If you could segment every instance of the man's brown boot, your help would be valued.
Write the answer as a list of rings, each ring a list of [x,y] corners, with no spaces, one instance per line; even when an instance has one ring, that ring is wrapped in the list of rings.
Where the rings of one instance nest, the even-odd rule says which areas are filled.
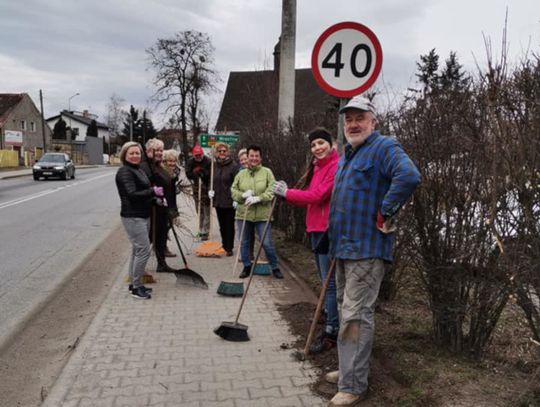
[[[350,393],[342,392],[338,392],[331,400],[328,406],[331,407],[349,407],[358,406],[360,402],[366,398],[366,392],[359,395]]]

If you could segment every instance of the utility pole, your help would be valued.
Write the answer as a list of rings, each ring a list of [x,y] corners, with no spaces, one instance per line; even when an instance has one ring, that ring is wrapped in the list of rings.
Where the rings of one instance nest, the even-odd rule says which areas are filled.
[[[44,115],[43,104],[43,100],[42,91],[41,89],[39,90],[40,100],[41,118],[43,145],[43,155],[46,151],[46,143],[45,124]]]
[[[281,40],[279,78],[278,122],[278,127],[286,131],[288,128],[288,123],[294,119],[295,87],[295,47],[296,25],[296,0],[282,0],[282,15]]]
[[[68,98],[68,104],[69,124],[70,146],[70,153],[72,161],[74,159],[73,150],[73,137],[74,135],[72,127],[71,114],[72,116],[71,107],[71,99],[81,94],[77,92],[77,93]]]
[[[142,129],[143,145],[146,143],[146,110],[143,110],[143,125]]]

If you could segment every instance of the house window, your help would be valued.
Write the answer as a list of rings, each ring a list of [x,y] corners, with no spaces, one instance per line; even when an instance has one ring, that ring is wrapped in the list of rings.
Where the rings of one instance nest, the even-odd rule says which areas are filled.
[[[30,130],[31,132],[35,132],[36,130],[35,122],[30,122]]]
[[[21,120],[21,128],[22,130],[26,130],[26,122],[25,120]]]

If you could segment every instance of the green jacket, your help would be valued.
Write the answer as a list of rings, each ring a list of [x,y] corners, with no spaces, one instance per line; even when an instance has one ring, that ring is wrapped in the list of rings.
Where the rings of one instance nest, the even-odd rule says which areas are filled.
[[[250,206],[248,210],[247,221],[256,222],[267,221],[270,213],[271,203],[274,196],[272,190],[275,179],[271,170],[263,166],[259,166],[253,169],[246,168],[241,170],[236,176],[231,187],[232,199],[238,203],[236,211],[236,219],[243,220],[245,215],[246,207],[244,198],[242,198],[242,194],[248,190],[253,190],[253,196],[261,197],[261,202]]]

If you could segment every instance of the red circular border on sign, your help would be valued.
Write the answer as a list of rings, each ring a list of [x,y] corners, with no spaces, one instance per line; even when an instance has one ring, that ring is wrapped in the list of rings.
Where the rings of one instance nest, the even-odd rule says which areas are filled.
[[[312,65],[312,72],[316,81],[321,88],[328,93],[334,96],[345,98],[350,98],[362,93],[374,84],[382,68],[382,48],[375,34],[366,26],[362,24],[354,22],[341,22],[330,27],[323,32],[317,40],[313,48],[311,61]],[[357,88],[349,90],[342,90],[335,88],[327,83],[323,78],[319,70],[318,63],[318,55],[325,40],[334,33],[343,29],[351,29],[359,31],[366,35],[372,43],[375,50],[376,58],[374,70],[368,80],[363,84]]]

